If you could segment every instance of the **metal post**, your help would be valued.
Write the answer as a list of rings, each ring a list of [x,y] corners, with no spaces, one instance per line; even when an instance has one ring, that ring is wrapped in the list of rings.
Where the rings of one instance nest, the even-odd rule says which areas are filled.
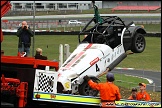
[[[33,33],[34,31],[33,40],[33,48],[32,55],[34,58],[34,45],[35,41],[34,43],[35,39],[34,41],[35,33],[35,2],[34,0],[33,7]]]
[[[64,61],[69,57],[71,53],[68,51],[70,51],[70,47],[69,44],[64,44]]]
[[[59,66],[60,68],[63,63],[63,58],[64,60],[63,55],[63,46],[64,45],[60,44],[59,49]]]
[[[153,92],[155,92],[155,83],[153,83]]]

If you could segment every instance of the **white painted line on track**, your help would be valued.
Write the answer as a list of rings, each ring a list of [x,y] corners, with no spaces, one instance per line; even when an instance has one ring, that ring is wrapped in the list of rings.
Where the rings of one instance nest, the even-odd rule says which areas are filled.
[[[134,70],[134,68],[127,68],[117,67],[114,69],[118,69],[129,70]]]
[[[152,84],[153,82],[153,80],[151,79],[147,79],[149,78],[142,77],[131,75],[126,74],[124,75],[129,76],[141,78],[148,80],[149,84]]]

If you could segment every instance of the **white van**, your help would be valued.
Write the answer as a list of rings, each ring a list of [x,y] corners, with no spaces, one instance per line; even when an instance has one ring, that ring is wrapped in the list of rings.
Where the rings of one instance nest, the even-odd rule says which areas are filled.
[[[69,20],[68,24],[81,24],[83,23],[77,20]]]

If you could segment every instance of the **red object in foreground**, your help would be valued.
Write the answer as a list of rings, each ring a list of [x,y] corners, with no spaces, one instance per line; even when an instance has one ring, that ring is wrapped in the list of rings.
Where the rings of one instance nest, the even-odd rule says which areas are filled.
[[[7,71],[3,71],[3,69],[2,69],[1,86],[1,92],[6,91],[7,91],[11,94],[9,95],[16,94],[16,97],[18,97],[18,103],[17,101],[18,107],[25,107],[27,104],[27,100],[30,95],[31,97],[32,91],[31,84],[33,84],[34,79],[29,79],[31,80],[24,79],[25,75],[28,74],[27,76],[32,78],[34,73],[33,72],[28,70],[26,71],[25,69],[21,69],[21,66],[26,65],[24,66],[29,66],[31,67],[27,69],[35,69],[39,66],[49,66],[55,68],[56,72],[57,71],[59,67],[59,63],[57,62],[52,61],[48,60],[43,60],[33,58],[35,57],[30,57],[12,56],[7,56],[3,55],[2,57],[1,55],[1,66],[8,64],[10,64]],[[10,70],[10,66],[12,67],[14,65],[19,66],[14,68],[18,71],[13,73],[17,75],[19,74],[21,76],[13,77],[14,75],[10,78],[5,78],[3,74],[7,75],[11,75],[9,74],[14,72],[12,71],[14,70]],[[21,82],[22,76],[23,78],[23,82]],[[14,92],[15,90],[16,92],[16,93]],[[30,73],[27,73],[28,72]],[[13,85],[15,86],[12,86]]]
[[[1,17],[2,17],[11,9],[11,5],[9,1],[5,0],[1,1]]]
[[[4,0],[2,1],[1,2],[1,18],[11,9],[11,5],[9,1],[5,0]],[[2,28],[1,31],[1,43],[3,41],[3,37]]]
[[[57,62],[52,61],[48,60],[44,60],[36,59],[33,57],[27,57],[13,56],[1,56],[1,63],[5,63],[10,64],[8,63],[17,64],[22,64],[29,65],[33,65],[33,68],[37,68],[38,65],[45,66],[49,66],[55,68],[56,72],[57,71],[59,67],[59,63]]]
[[[7,91],[11,94],[9,95],[14,95],[12,94],[16,93],[16,96],[19,98],[18,103],[18,107],[25,107],[25,106],[27,103],[27,99],[28,87],[28,83],[26,82],[20,82],[20,80],[15,78],[5,78],[3,74],[2,73],[1,82],[1,92],[6,91]]]

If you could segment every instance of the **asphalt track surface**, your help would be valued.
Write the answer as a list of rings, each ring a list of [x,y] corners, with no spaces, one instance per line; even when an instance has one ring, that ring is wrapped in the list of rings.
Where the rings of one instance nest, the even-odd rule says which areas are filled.
[[[154,88],[153,84],[155,84],[155,91],[160,92],[161,92],[161,72],[146,71],[144,70],[136,70],[122,69],[115,69],[110,72],[115,73],[122,73],[123,74],[135,76],[145,78],[151,83],[149,84],[147,84],[147,90],[149,90],[153,91],[153,86]],[[138,83],[140,82],[137,82],[137,86],[138,88]]]

